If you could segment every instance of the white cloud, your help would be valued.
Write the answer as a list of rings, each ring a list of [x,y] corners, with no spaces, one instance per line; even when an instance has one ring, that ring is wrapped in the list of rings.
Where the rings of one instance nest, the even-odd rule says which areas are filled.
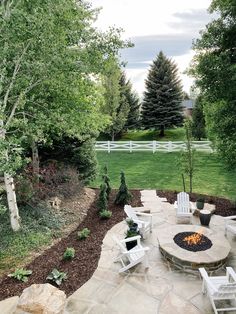
[[[193,80],[182,72],[188,67],[193,54],[191,50],[191,45],[192,39],[198,37],[198,31],[210,20],[210,16],[205,13],[212,0],[148,0],[144,1],[130,0],[92,0],[93,7],[103,7],[103,8],[95,25],[105,31],[110,26],[120,27],[124,29],[123,37],[127,39],[131,37],[136,41],[136,45],[131,51],[127,50],[123,52],[122,56],[128,63],[126,70],[127,74],[137,92],[141,95],[145,88],[144,81],[147,75],[148,70],[149,60],[155,57],[157,53],[162,49],[168,57],[172,57],[176,61],[180,71],[180,75],[184,88],[188,93]]]

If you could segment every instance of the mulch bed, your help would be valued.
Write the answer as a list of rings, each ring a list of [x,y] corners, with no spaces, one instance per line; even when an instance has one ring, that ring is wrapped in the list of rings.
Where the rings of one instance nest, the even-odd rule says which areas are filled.
[[[36,283],[46,283],[46,278],[54,268],[67,273],[68,279],[58,287],[65,292],[68,297],[70,295],[90,279],[97,267],[101,252],[101,245],[106,233],[113,226],[124,219],[125,217],[123,206],[118,206],[113,203],[117,191],[112,191],[109,204],[109,210],[111,210],[113,214],[111,218],[107,220],[101,220],[98,215],[98,211],[96,205],[96,200],[92,205],[88,211],[87,215],[83,222],[79,225],[77,229],[71,233],[65,238],[47,250],[42,254],[33,260],[32,262],[25,266],[25,269],[29,269],[33,271],[32,275],[29,278],[28,282],[23,283],[12,278],[7,277],[7,274],[0,279],[0,300],[13,296],[20,295],[25,288]],[[67,247],[75,247],[75,257],[70,261],[66,261],[62,260],[63,254]],[[91,230],[91,234],[87,239],[79,241],[77,237],[77,232],[85,227]],[[140,199],[140,191],[136,190],[132,190],[133,198],[131,202],[132,206],[142,206]]]
[[[29,269],[33,271],[27,283],[23,283],[10,278],[5,275],[0,278],[0,300],[13,296],[20,295],[25,288],[35,283],[45,283],[48,275],[54,268],[67,273],[68,279],[62,283],[59,288],[69,296],[91,278],[97,267],[101,252],[101,245],[104,237],[110,228],[125,218],[123,206],[114,205],[113,201],[117,191],[113,190],[109,202],[109,209],[113,214],[109,220],[101,220],[98,215],[97,207],[95,201],[91,206],[84,221],[79,225],[75,231],[71,232],[68,236],[45,251],[39,256],[35,258],[32,262],[25,266],[25,269]],[[206,196],[206,202],[212,203],[216,205],[216,210],[215,214],[226,216],[236,214],[236,209],[232,209],[232,204],[228,200],[221,198]],[[75,247],[76,256],[70,261],[66,261],[62,260],[63,254],[67,247]],[[157,191],[157,195],[161,197],[166,197],[170,203],[174,203],[177,192],[167,191]],[[77,237],[77,232],[85,227],[90,229],[91,233],[87,239],[79,241]],[[133,197],[131,204],[133,206],[142,206],[140,199],[140,191],[136,190],[131,190]],[[192,193],[191,200],[195,202],[197,195]]]

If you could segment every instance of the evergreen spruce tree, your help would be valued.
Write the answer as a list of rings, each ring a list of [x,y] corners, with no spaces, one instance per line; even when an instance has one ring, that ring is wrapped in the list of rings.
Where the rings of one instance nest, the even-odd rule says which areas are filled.
[[[138,95],[132,90],[132,86],[131,81],[127,80],[124,70],[121,75],[119,83],[120,85],[120,92],[121,100],[125,101],[128,106],[128,115],[127,113],[124,129],[137,129],[139,126],[140,107],[140,103]]]
[[[102,183],[100,187],[100,192],[97,204],[97,206],[100,212],[101,211],[107,210],[108,205],[107,198],[107,187],[105,183]]]
[[[106,185],[106,189],[107,199],[109,199],[109,197],[111,190],[110,179],[108,173],[108,168],[106,164],[104,168],[104,173],[102,177],[105,185]]]
[[[127,187],[125,179],[125,175],[123,171],[121,173],[121,183],[115,200],[115,204],[121,205],[125,205],[126,204],[131,200],[132,196],[130,192],[128,191],[128,187]]]
[[[203,111],[203,101],[202,96],[198,96],[198,97],[196,100],[196,101],[195,105],[193,109],[192,120],[192,134],[194,138],[200,141],[201,139],[206,137],[205,124],[205,119]]]
[[[183,98],[182,88],[178,74],[178,70],[176,64],[165,56],[162,51],[161,51],[151,65],[146,82],[146,89],[142,106],[142,124],[144,128],[151,129],[160,130],[160,136],[164,136],[164,130],[167,128],[181,125],[183,120],[182,109],[181,103]]]

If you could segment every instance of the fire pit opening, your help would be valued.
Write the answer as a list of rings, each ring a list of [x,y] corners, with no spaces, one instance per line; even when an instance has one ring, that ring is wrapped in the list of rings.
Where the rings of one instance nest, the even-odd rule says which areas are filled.
[[[211,240],[207,237],[202,234],[200,230],[199,232],[182,232],[175,235],[173,239],[176,244],[182,248],[189,251],[196,252],[200,251],[204,251],[210,248],[211,248],[212,244]]]

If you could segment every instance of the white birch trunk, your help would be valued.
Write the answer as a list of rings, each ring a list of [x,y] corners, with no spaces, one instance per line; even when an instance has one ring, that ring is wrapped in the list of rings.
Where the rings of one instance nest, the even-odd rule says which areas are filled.
[[[6,173],[4,173],[5,186],[7,194],[8,205],[10,214],[10,221],[13,231],[18,231],[20,228],[20,218],[17,204],[16,197],[14,182],[13,177],[10,175]]]
[[[16,200],[15,188],[14,184],[14,180],[12,176],[6,173],[4,173],[4,176],[5,186],[7,194],[8,206],[10,214],[10,221],[13,231],[18,231],[20,228],[20,219],[19,212]],[[5,134],[6,132],[3,126],[3,120],[0,120],[0,138],[3,139],[5,138]]]

